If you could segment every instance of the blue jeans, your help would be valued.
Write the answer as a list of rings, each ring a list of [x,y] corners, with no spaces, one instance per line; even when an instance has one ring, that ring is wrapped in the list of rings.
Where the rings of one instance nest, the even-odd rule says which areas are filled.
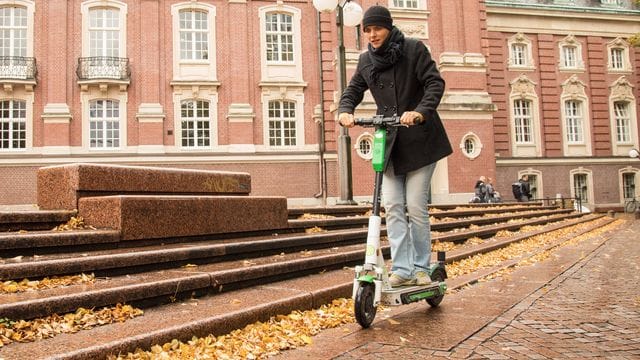
[[[407,279],[414,277],[416,271],[428,271],[431,253],[431,246],[430,225],[427,206],[431,179],[435,169],[436,163],[431,164],[403,175],[394,175],[392,162],[384,173],[382,184],[382,201],[385,206],[387,234],[391,247],[392,267],[391,271],[400,276]]]

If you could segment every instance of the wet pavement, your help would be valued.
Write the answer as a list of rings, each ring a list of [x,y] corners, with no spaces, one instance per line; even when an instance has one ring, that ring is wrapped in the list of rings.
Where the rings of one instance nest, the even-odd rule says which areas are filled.
[[[370,329],[361,329],[359,325],[353,324],[325,331],[313,339],[313,345],[281,353],[277,359],[419,359],[440,358],[483,359],[640,359],[640,220],[629,220],[613,232],[560,248],[547,259],[529,266],[520,267],[508,274],[490,281],[482,282],[446,296],[439,308],[431,308],[424,303],[381,309]]]

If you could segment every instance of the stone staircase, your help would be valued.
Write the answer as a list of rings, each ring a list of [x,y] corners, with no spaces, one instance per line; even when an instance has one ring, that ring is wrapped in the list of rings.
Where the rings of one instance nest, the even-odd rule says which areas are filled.
[[[91,165],[73,165],[63,169],[56,167],[38,186],[76,179],[67,188],[47,189],[49,198],[54,191],[71,195],[65,210],[44,210],[20,213],[0,213],[0,226],[7,230],[0,233],[0,281],[31,279],[66,275],[95,274],[96,282],[42,290],[0,294],[0,319],[30,319],[71,312],[81,307],[94,308],[124,303],[142,307],[146,314],[121,324],[112,324],[73,334],[66,334],[30,343],[13,343],[0,348],[0,358],[101,359],[112,353],[127,352],[176,339],[187,340],[194,336],[225,333],[249,323],[293,310],[316,307],[335,298],[350,296],[354,265],[363,262],[369,206],[346,206],[286,209],[282,210],[282,198],[239,196],[237,184],[225,177],[245,179],[242,175],[183,171],[172,173],[173,169],[131,168],[136,177],[128,173],[128,168]],[[433,241],[459,243],[473,237],[488,239],[503,230],[516,231],[528,225],[541,225],[543,229],[458,248],[447,253],[447,263],[506,246],[526,237],[594,219],[602,215],[576,213],[572,210],[532,203],[523,204],[472,206],[466,204],[431,207]],[[189,195],[159,188],[143,184],[159,177],[166,181],[200,181],[208,186],[190,185]],[[92,228],[52,231],[52,224],[69,222],[75,216],[82,216]],[[127,182],[125,194],[117,194],[121,185],[115,178]],[[86,190],[86,179],[92,179],[91,191]],[[383,251],[389,256],[389,245],[383,241]],[[110,180],[99,186],[94,183],[106,178]]]

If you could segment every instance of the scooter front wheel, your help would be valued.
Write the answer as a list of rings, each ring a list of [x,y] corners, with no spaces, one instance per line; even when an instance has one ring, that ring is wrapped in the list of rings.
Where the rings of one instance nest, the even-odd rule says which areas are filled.
[[[364,282],[360,282],[356,294],[354,308],[356,321],[364,328],[368,328],[375,318],[377,309],[374,305],[375,284]]]
[[[432,281],[434,281],[440,283],[440,282],[445,281],[445,274],[443,270],[441,269],[436,269],[431,275]],[[432,307],[437,307],[442,301],[444,297],[444,294],[437,296],[426,300],[428,304]]]

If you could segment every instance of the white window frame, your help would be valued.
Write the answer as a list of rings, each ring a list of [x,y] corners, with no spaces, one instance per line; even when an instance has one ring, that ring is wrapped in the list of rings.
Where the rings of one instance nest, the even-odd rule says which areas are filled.
[[[558,43],[560,61],[559,62],[559,70],[564,71],[577,72],[577,71],[584,72],[585,67],[582,55],[582,46],[581,42],[576,39],[574,35],[569,35]],[[568,63],[569,59],[567,59],[567,49],[572,49],[574,53],[573,65]]]
[[[198,85],[186,83],[187,84],[175,84],[173,92],[173,102],[174,120],[173,124],[174,130],[174,147],[176,152],[201,152],[222,151],[218,147],[218,100],[218,92],[217,85]],[[210,135],[210,146],[206,147],[182,147],[182,131],[181,106],[183,102],[191,100],[203,100],[209,102],[209,113],[210,121],[209,125]]]
[[[533,128],[533,118],[532,101],[527,99],[514,99],[512,104],[513,114],[512,113],[513,120],[515,143],[521,145],[534,143]]]
[[[510,82],[511,91],[509,97],[509,119],[511,135],[512,152],[512,156],[517,157],[532,157],[541,156],[541,137],[540,108],[539,98],[536,92],[536,88],[537,84],[532,81],[525,75],[520,75],[519,77]],[[532,141],[528,142],[524,142],[516,141],[516,128],[515,109],[514,107],[516,100],[529,101],[531,104],[531,131]]]
[[[107,57],[120,58],[120,24],[119,9],[115,7],[93,7],[89,9],[89,55],[92,57]],[[101,13],[101,17],[96,16]],[[98,23],[93,24],[94,20]],[[113,24],[108,23],[113,22]]]
[[[565,137],[565,141],[570,144],[584,144],[584,114],[582,101],[571,99],[564,100],[564,114]]]
[[[572,178],[573,182],[572,183],[573,197],[577,198],[580,197],[583,202],[587,203],[592,200],[589,194],[589,178],[588,174],[581,172],[577,172],[572,174]],[[578,178],[581,180],[577,182]],[[578,190],[578,186],[580,187]]]
[[[391,8],[398,9],[413,10],[417,10],[424,9],[425,8],[423,4],[425,2],[422,0],[390,0],[389,3],[389,7]]]
[[[569,170],[571,196],[574,198],[577,198],[575,190],[575,175],[586,175],[587,197],[587,201],[582,203],[583,205],[588,204],[593,204],[595,199],[594,198],[593,174],[592,170],[586,168],[581,167]]]
[[[304,84],[302,68],[303,68],[302,57],[302,30],[301,26],[302,18],[302,12],[300,8],[281,4],[264,6],[259,8],[258,12],[260,31],[260,48],[261,70],[261,86],[269,86],[276,85],[276,83],[299,84]],[[293,61],[284,62],[267,60],[266,25],[266,13],[286,13],[292,17],[293,51]]]
[[[296,61],[295,42],[296,33],[295,35],[293,23],[294,19],[293,14],[286,12],[275,11],[265,12],[265,28],[263,29],[265,38],[266,50],[265,56],[268,64],[291,64]],[[274,18],[277,20],[273,24],[266,18]],[[286,26],[290,28],[290,30],[282,30],[280,26]],[[266,29],[271,24],[277,29]],[[291,51],[285,50],[285,46],[291,46]],[[267,41],[270,37],[276,39],[272,41]],[[273,58],[269,59],[269,54],[272,54]],[[288,20],[285,23],[284,19]]]
[[[640,149],[640,138],[638,126],[637,111],[637,101],[634,95],[634,87],[624,74],[614,81],[609,87],[609,106],[612,152],[614,156],[628,156],[628,152],[633,148]],[[627,104],[628,109],[630,138],[629,142],[620,142],[617,138],[617,119],[615,105],[618,102],[623,102]]]
[[[209,29],[211,25],[209,23],[208,12],[202,9],[186,8],[178,10],[179,22],[179,26],[178,30],[179,34],[180,61],[204,61],[208,60],[209,54]],[[188,13],[192,14],[188,22],[185,18],[184,22],[182,16]],[[187,40],[183,38],[183,35],[190,35],[191,38]],[[199,28],[196,26],[199,22],[204,25]],[[183,29],[183,24],[190,26]],[[184,57],[185,51],[189,56]],[[198,48],[198,45],[202,45],[203,48]],[[202,18],[198,19],[199,15]]]
[[[632,66],[630,60],[629,51],[630,45],[624,38],[618,37],[607,44],[607,53],[608,59],[607,68],[608,72],[613,73],[632,73]],[[614,53],[619,54],[621,58],[614,58]]]
[[[15,99],[0,99],[0,104],[7,102],[10,108],[6,109],[9,116],[6,118],[0,118],[0,152],[5,152],[22,151],[27,150],[28,140],[28,136],[27,125],[29,121],[28,118],[28,102],[23,99]],[[24,142],[24,146],[13,147],[14,141]],[[15,118],[14,115],[17,112],[24,112],[24,117]],[[14,136],[16,132],[21,133],[23,138],[16,140]],[[7,126],[7,139],[4,138],[4,127]],[[19,103],[23,108],[16,109],[15,105]],[[8,141],[8,147],[3,147],[4,141]],[[15,126],[22,127],[22,129],[16,130]],[[0,111],[1,116],[3,111]]]
[[[305,134],[304,107],[305,101],[303,88],[298,86],[282,86],[280,87],[263,87],[262,92],[262,104],[261,111],[263,140],[262,145],[256,145],[256,151],[293,151],[308,150],[312,149],[317,150],[317,145],[305,145]],[[295,146],[271,146],[269,139],[269,101],[291,101],[295,103],[296,144]]]
[[[26,57],[28,45],[27,44],[28,40],[27,36],[29,25],[28,9],[23,6],[7,6],[0,3],[0,12],[3,17],[5,12],[9,13],[7,19],[10,23],[10,24],[0,27],[0,34],[4,34],[7,30],[9,34],[8,40],[9,44],[8,48],[0,47],[0,55],[3,56]],[[17,11],[24,12],[24,24],[17,24],[18,15]]]
[[[640,169],[629,166],[618,170],[619,175],[620,197],[620,202],[624,205],[626,200],[630,199],[630,197],[625,196],[625,187],[624,174],[633,174],[634,187],[632,196],[636,197],[640,196]]]
[[[181,101],[180,106],[180,112],[178,116],[180,119],[180,127],[178,131],[180,147],[185,150],[194,149],[212,149],[212,139],[211,102],[205,99],[186,99]],[[184,122],[193,122],[193,137],[194,145],[183,144],[185,140],[191,139],[191,137],[185,137],[184,132],[189,130],[184,128]],[[193,111],[195,116],[191,117],[182,117],[182,106],[188,103],[192,103],[196,105]],[[207,116],[197,116],[198,110],[198,103],[206,104],[206,108]],[[206,131],[208,131],[208,136],[198,136],[198,131],[205,131],[204,127],[200,128],[198,123],[206,123],[207,126]],[[209,142],[200,146],[199,142],[205,140]]]
[[[615,123],[615,127],[613,127],[617,144],[628,144],[632,143],[631,116],[630,109],[631,107],[629,103],[625,101],[615,101],[613,104],[613,120]]]
[[[104,150],[108,151],[120,149],[122,140],[121,136],[122,122],[122,114],[120,114],[120,105],[118,100],[106,98],[97,98],[89,101],[89,111],[88,115],[89,125],[89,146],[91,150]],[[99,117],[94,117],[91,115],[94,110],[94,104],[100,104],[100,109],[95,109],[101,111],[103,115]],[[117,111],[117,116],[108,116],[105,114],[109,111]],[[117,146],[107,146],[107,142],[112,141],[117,141]],[[103,141],[102,146],[93,146],[93,141],[98,142]],[[112,127],[115,122],[115,127],[111,129],[107,129],[110,124]],[[117,135],[113,136],[113,131],[117,132]],[[98,129],[97,125],[101,125],[101,129]],[[116,105],[108,108],[107,105]],[[112,136],[108,136],[111,131]],[[93,128],[95,124],[97,128]]]
[[[267,133],[266,135],[267,139],[266,145],[271,148],[289,149],[298,147],[299,130],[298,129],[299,125],[297,107],[296,101],[288,99],[271,99],[267,104],[267,112],[265,118]],[[282,126],[278,128],[281,133],[279,136],[274,137],[270,134],[274,130],[272,127],[273,122]],[[288,123],[292,123],[295,134],[292,136],[284,136],[287,130],[291,131],[291,128],[287,129],[286,124]],[[280,112],[280,116],[272,116],[271,114],[272,110]],[[293,110],[293,116],[286,116],[285,113]],[[276,144],[271,144],[272,140],[280,141],[282,143]],[[272,105],[276,104],[278,104],[278,109],[272,109]],[[295,143],[293,144],[286,144],[287,139]],[[292,108],[285,108],[285,105],[292,106]]]
[[[91,36],[90,11],[94,9],[113,8],[118,10],[118,26],[116,30],[118,31],[118,48],[117,57],[122,58],[127,58],[127,20],[126,22],[128,9],[127,4],[121,1],[113,0],[89,0],[81,3],[82,23],[82,57],[92,57]],[[101,54],[100,56],[106,56],[108,55]]]
[[[111,152],[125,152],[127,148],[128,118],[127,114],[128,94],[126,91],[121,91],[119,87],[109,87],[105,90],[98,87],[89,87],[86,91],[82,91],[80,95],[82,118],[82,148],[80,152],[88,153]],[[119,146],[115,148],[100,147],[100,148],[91,147],[90,140],[90,103],[95,100],[110,100],[117,101],[118,105],[119,121]]]
[[[527,36],[522,33],[517,33],[508,39],[507,43],[509,56],[508,59],[508,69],[512,71],[531,71],[535,70],[535,65],[532,53],[532,41]],[[522,52],[518,57],[514,52],[514,47],[522,48]],[[522,64],[518,63],[521,59]]]
[[[217,60],[216,37],[216,6],[200,2],[191,1],[174,4],[171,7],[173,44],[172,42],[173,56],[173,81],[178,82],[194,81],[201,82],[217,82]],[[181,59],[180,22],[180,12],[184,10],[189,11],[198,11],[206,13],[207,25],[207,59]]]
[[[478,157],[481,153],[483,145],[479,137],[475,133],[471,132],[467,132],[461,139],[459,146],[463,155],[468,158],[472,160]],[[469,144],[472,144],[472,149],[469,149]]]
[[[357,137],[356,144],[355,142],[354,148],[358,156],[365,160],[371,160],[373,156],[373,150],[374,138],[371,133],[365,131]],[[367,149],[363,149],[364,146]]]
[[[24,0],[14,0],[10,1],[4,0],[0,0],[0,8],[22,8],[26,10],[26,15],[25,40],[24,38],[25,46],[24,51],[18,51],[17,53],[14,46],[15,30],[19,27],[9,26],[10,32],[11,30],[9,53],[2,56],[8,56],[25,57],[29,58],[34,57],[34,20],[35,6],[34,1]],[[23,80],[26,79],[28,69],[26,65],[21,65],[17,62],[11,61],[4,65],[0,66],[0,73],[3,77]],[[15,92],[15,86],[13,90]],[[12,94],[7,94],[12,96]]]
[[[586,94],[586,86],[575,73],[561,84],[562,90],[560,98],[560,105],[562,124],[563,151],[565,156],[592,156],[592,138],[591,123],[589,105],[589,99]],[[581,127],[581,137],[572,137],[580,132],[574,134],[569,131],[569,125]],[[567,109],[567,104],[575,104],[578,106],[575,110],[579,113],[572,113],[571,109]]]

